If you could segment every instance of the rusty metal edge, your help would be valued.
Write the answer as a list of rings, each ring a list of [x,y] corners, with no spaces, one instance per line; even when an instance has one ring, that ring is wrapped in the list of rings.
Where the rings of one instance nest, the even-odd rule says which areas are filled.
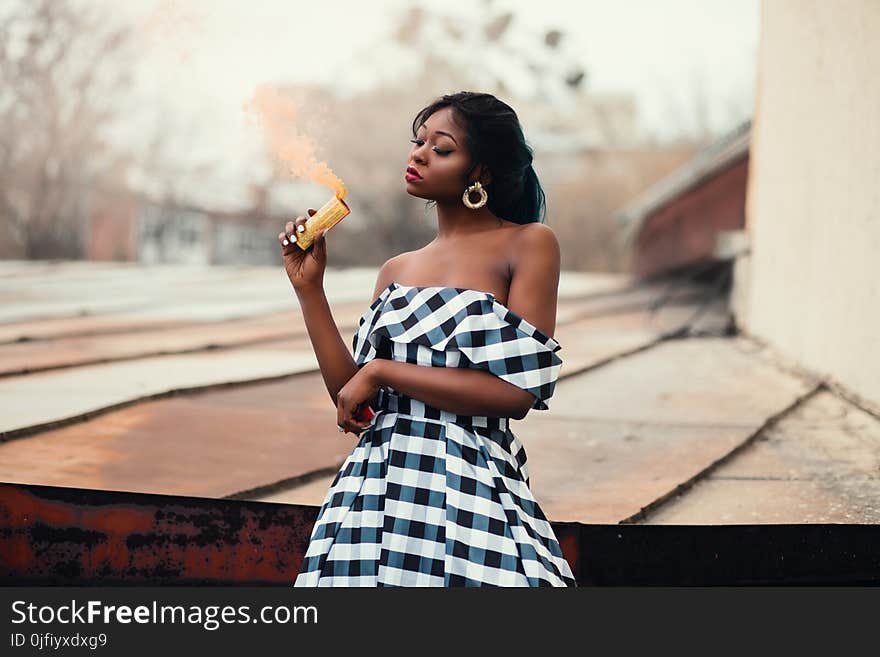
[[[93,586],[194,585],[291,586],[302,561],[319,508],[312,506],[43,486],[0,482],[0,586],[59,585]],[[594,525],[575,522],[551,522],[579,586],[880,585],[880,525],[795,524],[783,525]]]

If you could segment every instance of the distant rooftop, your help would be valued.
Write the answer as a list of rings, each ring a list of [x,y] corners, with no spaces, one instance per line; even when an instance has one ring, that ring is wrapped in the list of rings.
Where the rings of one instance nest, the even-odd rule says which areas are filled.
[[[614,218],[620,223],[637,225],[649,214],[661,208],[682,194],[692,189],[708,178],[729,167],[748,155],[751,126],[751,120],[747,120],[734,129],[700,151],[688,162],[638,196],[629,204],[614,214]]]

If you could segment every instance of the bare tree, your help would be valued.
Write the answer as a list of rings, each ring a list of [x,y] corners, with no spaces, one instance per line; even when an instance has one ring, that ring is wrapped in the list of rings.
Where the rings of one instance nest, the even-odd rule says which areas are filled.
[[[121,156],[107,143],[104,130],[113,120],[120,91],[129,85],[128,49],[130,34],[126,27],[112,25],[94,6],[67,0],[10,0],[0,12],[0,255],[33,258],[82,256],[90,189],[100,182],[121,175]]]

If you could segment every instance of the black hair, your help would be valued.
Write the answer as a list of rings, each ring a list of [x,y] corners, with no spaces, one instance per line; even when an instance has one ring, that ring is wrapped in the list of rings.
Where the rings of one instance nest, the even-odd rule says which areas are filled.
[[[445,107],[452,107],[458,121],[464,125],[466,145],[472,156],[473,164],[465,175],[469,176],[479,163],[483,165],[491,172],[491,182],[485,186],[488,195],[487,206],[495,216],[520,224],[543,222],[546,212],[546,201],[544,192],[532,165],[533,151],[526,141],[517,115],[511,107],[491,94],[462,91],[458,93],[443,95],[418,112],[413,121],[412,129],[414,138],[418,129],[434,112]]]

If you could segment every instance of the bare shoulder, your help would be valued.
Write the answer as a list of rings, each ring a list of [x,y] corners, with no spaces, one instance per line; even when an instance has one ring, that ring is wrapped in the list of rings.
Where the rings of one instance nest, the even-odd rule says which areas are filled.
[[[392,282],[397,280],[398,274],[402,269],[411,256],[413,252],[403,252],[388,259],[380,268],[378,273],[373,296],[373,302],[377,299],[381,293]]]
[[[558,269],[560,261],[560,246],[556,235],[552,228],[546,224],[534,222],[534,223],[525,224],[518,228],[513,239],[513,254],[512,258],[514,266],[526,262],[539,266],[549,267]]]
[[[559,244],[554,231],[549,226],[539,223],[531,223],[522,226],[513,240],[515,244],[511,258],[511,280],[507,307],[529,322],[548,336],[552,337],[555,331],[557,299],[560,276],[560,255]]]
[[[548,244],[556,244],[558,247],[558,241],[555,233],[549,225],[543,223],[533,222],[520,225],[517,230],[515,239],[519,241],[538,245],[543,243]]]

